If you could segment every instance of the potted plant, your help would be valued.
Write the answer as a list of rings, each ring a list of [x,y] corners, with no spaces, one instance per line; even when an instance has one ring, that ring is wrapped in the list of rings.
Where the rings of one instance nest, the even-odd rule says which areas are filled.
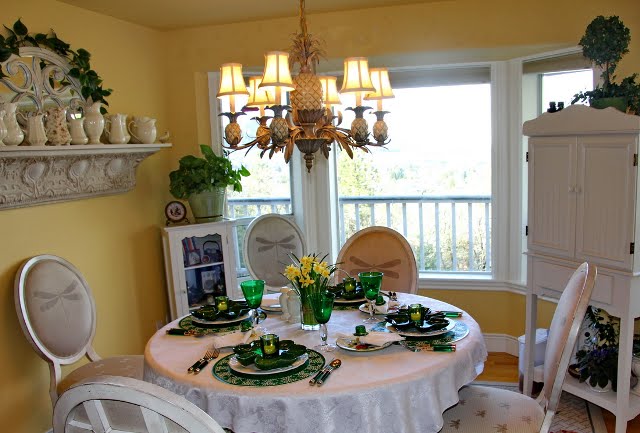
[[[249,171],[243,166],[235,170],[226,155],[217,156],[209,146],[201,144],[200,148],[204,157],[198,157],[191,155],[185,156],[179,160],[179,168],[170,173],[170,192],[175,198],[188,200],[191,209],[197,222],[218,221],[222,219],[226,188],[232,186],[234,191],[242,191],[241,177],[250,175]]]
[[[616,392],[617,387],[618,345],[619,322],[612,318],[603,310],[592,307],[588,307],[586,318],[589,323],[589,330],[585,332],[585,344],[576,354],[577,363],[576,367],[579,373],[580,382],[587,382],[596,391],[607,391],[609,386]]]
[[[581,101],[587,101],[593,108],[604,108],[612,106],[624,112],[638,113],[638,104],[640,97],[640,83],[636,83],[637,73],[625,78],[619,83],[614,82],[616,68],[623,55],[627,53],[630,40],[630,31],[617,16],[604,17],[599,15],[588,25],[584,35],[579,42],[583,49],[583,54],[602,69],[602,84],[598,84],[594,90],[580,92],[574,95],[572,104]]]

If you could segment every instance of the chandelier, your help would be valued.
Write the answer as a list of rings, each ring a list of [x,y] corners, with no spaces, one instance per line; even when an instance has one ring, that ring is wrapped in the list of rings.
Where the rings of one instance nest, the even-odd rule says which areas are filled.
[[[237,63],[222,64],[218,98],[229,98],[230,111],[219,114],[228,117],[230,123],[225,127],[223,148],[234,151],[256,147],[261,150],[261,157],[268,153],[269,159],[281,150],[287,163],[290,159],[295,145],[304,156],[306,167],[309,173],[318,149],[327,158],[334,142],[353,159],[353,148],[368,152],[371,146],[380,147],[388,144],[388,129],[383,116],[389,112],[382,110],[382,100],[394,97],[390,84],[387,68],[369,68],[367,57],[352,57],[344,60],[344,73],[341,94],[355,93],[355,106],[346,109],[355,112],[355,117],[349,129],[340,127],[342,120],[342,113],[333,114],[332,106],[341,104],[337,88],[337,76],[316,76],[316,66],[324,54],[319,41],[308,32],[305,14],[305,0],[299,0],[300,32],[296,34],[289,52],[277,51],[265,53],[265,66],[263,75],[250,77],[248,89],[242,74],[242,65]],[[254,119],[259,123],[255,138],[241,145],[243,134],[237,120],[240,115],[259,110],[260,115]],[[374,108],[363,105],[363,99],[367,101],[377,101],[376,121],[370,134],[367,122],[363,116],[365,112]],[[236,96],[249,96],[248,103],[236,113]],[[289,91],[290,105],[283,105],[282,98]],[[298,73],[292,78],[289,70],[297,67]],[[272,116],[265,115],[265,109],[272,111]]]

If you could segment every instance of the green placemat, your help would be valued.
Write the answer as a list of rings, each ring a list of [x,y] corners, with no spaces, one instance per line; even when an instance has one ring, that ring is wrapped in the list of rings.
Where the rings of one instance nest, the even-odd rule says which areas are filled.
[[[323,355],[313,350],[308,350],[309,360],[304,364],[296,369],[285,372],[279,374],[269,375],[269,377],[240,377],[233,373],[229,367],[229,361],[235,354],[231,354],[219,360],[212,368],[212,374],[219,380],[226,383],[242,386],[273,386],[287,384],[308,378],[318,372],[325,365],[325,359]]]
[[[221,333],[225,333],[235,331],[240,329],[240,323],[224,327],[210,328],[199,327],[193,323],[192,316],[188,315],[181,319],[178,325],[181,328],[185,330],[197,330],[198,335],[214,334]]]

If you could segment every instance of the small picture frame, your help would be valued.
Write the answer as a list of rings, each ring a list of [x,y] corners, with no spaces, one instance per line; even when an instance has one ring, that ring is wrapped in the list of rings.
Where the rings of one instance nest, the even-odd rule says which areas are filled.
[[[200,275],[201,277],[201,281],[202,289],[205,294],[213,293],[216,283],[216,272],[213,270],[203,270]]]

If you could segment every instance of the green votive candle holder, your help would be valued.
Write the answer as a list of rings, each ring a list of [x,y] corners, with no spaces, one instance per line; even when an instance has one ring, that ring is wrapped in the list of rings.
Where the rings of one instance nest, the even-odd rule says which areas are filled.
[[[411,304],[408,308],[408,313],[410,321],[417,323],[419,323],[422,319],[422,305],[420,304]]]
[[[261,335],[260,340],[261,350],[264,358],[273,358],[279,356],[279,337],[275,334],[266,334],[262,336]]]
[[[215,304],[218,311],[223,312],[228,310],[229,304],[228,306],[229,298],[226,296],[217,296],[215,299]]]
[[[347,277],[343,278],[344,289],[346,293],[351,293],[355,291],[356,287],[356,282],[355,278],[350,277]]]

